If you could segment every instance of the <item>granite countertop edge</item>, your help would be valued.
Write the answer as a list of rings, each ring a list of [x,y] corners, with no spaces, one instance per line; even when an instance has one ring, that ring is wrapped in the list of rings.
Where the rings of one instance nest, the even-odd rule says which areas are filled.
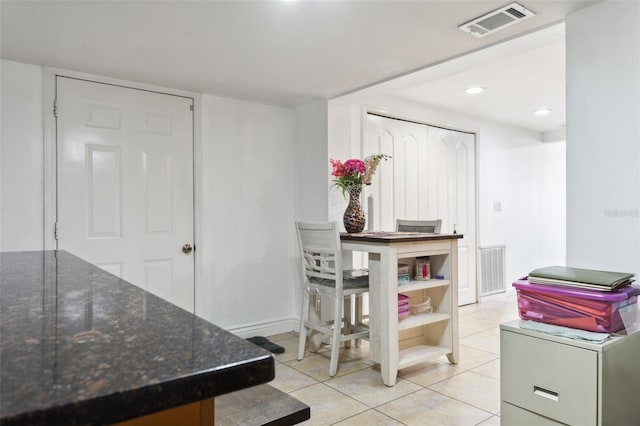
[[[92,398],[58,406],[54,406],[32,412],[18,413],[10,417],[2,417],[1,426],[42,424],[51,425],[81,425],[85,424],[98,425],[106,425],[135,418],[160,411],[216,397],[223,394],[266,383],[275,378],[275,362],[272,354],[238,363],[163,382],[151,384],[138,389],[119,392],[97,398]]]

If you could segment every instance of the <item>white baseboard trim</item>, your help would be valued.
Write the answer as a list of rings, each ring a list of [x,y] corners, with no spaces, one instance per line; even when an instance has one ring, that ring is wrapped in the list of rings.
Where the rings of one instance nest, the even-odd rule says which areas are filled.
[[[269,322],[238,326],[226,329],[228,331],[239,336],[239,337],[246,338],[256,336],[270,336],[293,331],[297,331],[301,320],[294,318],[288,318]]]
[[[516,290],[512,287],[508,287],[504,292],[499,293],[485,296],[479,297],[478,302],[485,302],[497,299],[502,299],[508,296],[511,296],[516,294]]]

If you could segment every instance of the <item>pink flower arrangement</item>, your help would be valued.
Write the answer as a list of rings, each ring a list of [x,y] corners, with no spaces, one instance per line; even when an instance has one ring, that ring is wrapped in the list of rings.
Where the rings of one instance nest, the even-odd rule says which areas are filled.
[[[333,184],[341,189],[344,196],[348,188],[362,186],[363,184],[370,185],[373,176],[381,160],[387,160],[390,156],[383,154],[377,154],[366,157],[364,160],[356,159],[351,159],[347,160],[343,163],[338,160],[330,160],[333,169],[331,174],[335,177]]]

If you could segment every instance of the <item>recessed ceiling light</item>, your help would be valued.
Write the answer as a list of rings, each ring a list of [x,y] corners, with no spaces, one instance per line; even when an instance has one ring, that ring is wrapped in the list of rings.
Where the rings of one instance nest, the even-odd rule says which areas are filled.
[[[486,89],[483,87],[470,87],[464,90],[468,94],[472,94],[470,95],[482,93]]]
[[[548,108],[541,108],[534,111],[534,114],[538,116],[544,116],[550,114],[552,110]]]

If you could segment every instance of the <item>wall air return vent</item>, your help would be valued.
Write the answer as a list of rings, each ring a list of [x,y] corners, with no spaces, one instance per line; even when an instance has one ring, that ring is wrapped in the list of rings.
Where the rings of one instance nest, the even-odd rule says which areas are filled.
[[[480,38],[519,22],[523,21],[531,17],[535,16],[535,13],[516,3],[512,3],[508,5],[479,17],[459,26],[459,29],[476,37]]]
[[[493,294],[505,292],[506,288],[505,269],[505,245],[493,245],[489,246],[480,247],[480,296],[485,296]]]

